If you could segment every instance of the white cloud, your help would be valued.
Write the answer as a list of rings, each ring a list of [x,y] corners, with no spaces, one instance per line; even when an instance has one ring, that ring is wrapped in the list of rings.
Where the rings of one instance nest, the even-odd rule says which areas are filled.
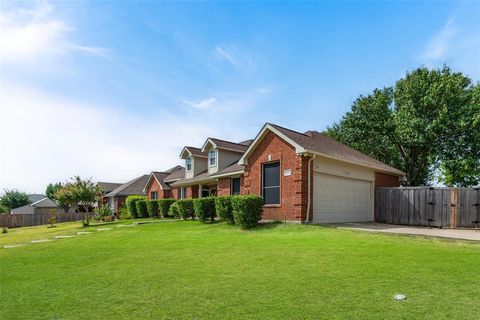
[[[426,46],[418,56],[418,60],[430,67],[435,67],[446,63],[455,69],[463,72],[473,78],[478,80],[480,76],[480,21],[475,13],[478,10],[475,3],[464,3],[454,12],[439,31],[431,37]]]
[[[8,11],[5,9],[0,12],[0,54],[1,63],[10,62],[18,62],[23,63],[27,60],[37,60],[42,59],[46,55],[66,54],[72,52],[82,52],[106,57],[108,50],[103,48],[81,45],[73,42],[70,37],[75,28],[67,22],[53,16],[54,8],[47,2],[42,1],[36,3],[34,7],[30,9],[20,8],[13,8]]]
[[[217,45],[212,51],[212,56],[221,61],[226,61],[233,66],[239,69],[250,69],[254,68],[255,64],[255,59],[250,55],[246,53],[241,51],[237,46],[229,45],[231,46],[223,46]]]
[[[184,103],[194,108],[202,110],[211,109],[214,107],[217,101],[217,99],[212,97],[213,98],[209,98],[196,102],[188,100],[184,100]]]

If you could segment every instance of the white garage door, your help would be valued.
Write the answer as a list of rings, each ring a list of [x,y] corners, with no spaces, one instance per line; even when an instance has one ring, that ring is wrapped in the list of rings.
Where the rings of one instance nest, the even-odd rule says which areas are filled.
[[[320,223],[331,223],[352,222],[373,221],[373,216],[371,208],[372,203],[371,199],[372,195],[370,181],[347,178],[331,175],[319,173],[315,173],[314,178],[313,203],[313,222]]]

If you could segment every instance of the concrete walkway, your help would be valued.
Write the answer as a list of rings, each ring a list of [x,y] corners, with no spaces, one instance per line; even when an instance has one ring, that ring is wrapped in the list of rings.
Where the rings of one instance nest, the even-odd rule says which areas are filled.
[[[352,223],[332,224],[328,224],[335,227],[373,232],[378,232],[400,234],[420,235],[427,236],[457,239],[477,241],[480,241],[480,230],[450,229],[427,228],[411,226],[393,225],[374,223]]]

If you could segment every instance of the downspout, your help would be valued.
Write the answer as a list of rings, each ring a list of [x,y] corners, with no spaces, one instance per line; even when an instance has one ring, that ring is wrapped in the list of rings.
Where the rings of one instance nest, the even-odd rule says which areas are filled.
[[[307,173],[308,171],[307,176],[307,207],[306,218],[304,222],[305,224],[310,222],[309,219],[310,208],[311,198],[311,164],[314,158],[315,158],[315,154],[313,154],[313,158],[312,156],[308,161],[307,168],[308,166]]]

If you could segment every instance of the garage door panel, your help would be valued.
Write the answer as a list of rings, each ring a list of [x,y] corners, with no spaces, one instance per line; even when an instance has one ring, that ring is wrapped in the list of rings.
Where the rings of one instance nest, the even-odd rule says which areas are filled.
[[[314,197],[313,205],[314,217],[313,221],[323,223],[348,222],[370,221],[373,219],[371,209],[372,202],[371,181],[346,178],[342,177],[319,173],[315,173],[314,180]]]

